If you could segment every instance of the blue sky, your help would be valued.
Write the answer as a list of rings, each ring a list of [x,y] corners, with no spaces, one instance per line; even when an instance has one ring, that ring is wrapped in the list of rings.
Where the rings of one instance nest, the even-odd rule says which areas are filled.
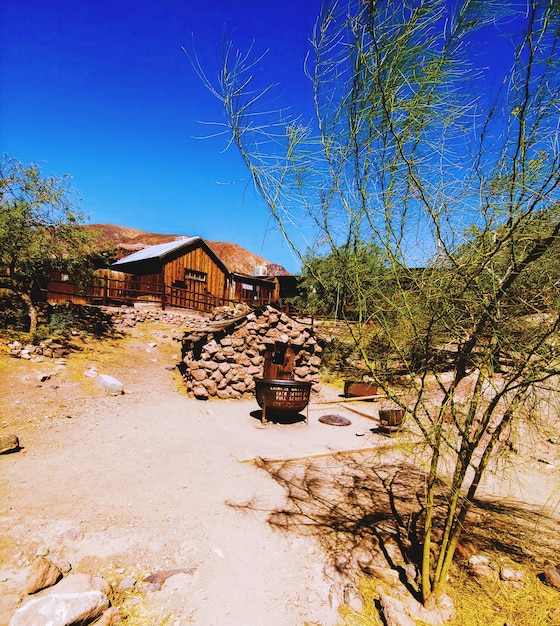
[[[197,77],[181,47],[195,50],[210,75],[219,69],[224,35],[244,50],[254,41],[255,51],[269,51],[260,64],[263,76],[284,86],[286,99],[295,107],[309,101],[310,86],[303,72],[303,61],[321,0],[284,0],[278,3],[253,0],[111,0],[3,0],[0,4],[0,151],[27,163],[38,163],[48,176],[69,173],[90,222],[117,224],[154,232],[201,236],[211,240],[232,241],[296,273],[298,264],[269,217],[265,204],[256,196],[246,170],[234,148],[224,152],[225,138],[199,139],[209,132],[199,121],[222,121],[222,108]]]

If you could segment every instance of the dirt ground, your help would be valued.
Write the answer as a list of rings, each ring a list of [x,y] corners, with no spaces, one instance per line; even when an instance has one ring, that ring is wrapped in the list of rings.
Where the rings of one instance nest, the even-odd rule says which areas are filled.
[[[123,340],[85,343],[62,364],[51,358],[38,363],[0,355],[0,433],[18,435],[22,450],[1,456],[0,624],[6,625],[16,606],[25,568],[36,553],[45,554],[57,564],[69,563],[74,571],[120,578],[130,575],[138,580],[154,572],[177,568],[195,568],[173,580],[180,585],[143,598],[143,610],[158,625],[171,613],[170,624],[297,626],[308,622],[325,626],[337,623],[343,584],[327,565],[320,547],[312,538],[276,530],[266,520],[284,501],[284,490],[254,462],[257,458],[280,459],[321,456],[337,450],[366,449],[376,444],[368,434],[373,422],[338,405],[315,405],[320,400],[339,398],[340,390],[326,387],[309,408],[309,422],[261,425],[259,408],[255,400],[202,402],[185,397],[174,367],[180,357],[180,329],[145,323],[129,331]],[[124,383],[124,395],[106,396],[96,380],[86,375],[94,368]],[[317,417],[330,413],[349,416],[353,424],[344,427],[324,425]]]
[[[119,340],[87,341],[62,364],[51,358],[37,363],[0,354],[0,434],[17,434],[22,448],[17,452],[0,456],[0,626],[7,624],[17,605],[27,566],[36,554],[46,554],[53,562],[77,572],[105,575],[112,583],[130,577],[138,581],[161,570],[186,569],[158,591],[122,599],[135,616],[126,623],[219,626],[302,626],[306,624],[332,626],[340,622],[339,609],[347,582],[332,565],[332,553],[342,548],[339,535],[334,531],[327,556],[319,523],[312,534],[298,531],[305,526],[305,505],[291,524],[282,525],[287,490],[297,495],[297,485],[273,479],[257,460],[285,461],[315,458],[322,471],[337,472],[329,464],[333,452],[382,450],[391,455],[392,439],[375,434],[376,422],[351,410],[349,403],[328,404],[341,398],[341,389],[327,386],[310,403],[307,422],[261,424],[259,408],[255,400],[202,402],[185,397],[175,365],[180,357],[181,329],[150,322],[138,325]],[[558,445],[538,451],[526,440],[527,453],[512,481],[504,482],[497,471],[495,496],[508,501],[518,492],[528,493],[531,505],[548,507],[554,514],[552,535],[558,521]],[[124,395],[106,396],[95,378],[88,377],[93,368],[124,383]],[[318,418],[332,413],[350,418],[350,426],[328,426]],[[319,485],[314,496],[332,512],[333,490],[322,493]],[[340,498],[345,519],[354,519],[346,496]],[[352,405],[375,417],[376,403]],[[403,499],[410,499],[411,485],[403,482]],[[339,484],[358,484],[355,478],[339,477]],[[313,491],[317,476],[308,476],[307,490]],[[354,503],[363,508],[363,491]],[[545,544],[531,525],[537,543]]]

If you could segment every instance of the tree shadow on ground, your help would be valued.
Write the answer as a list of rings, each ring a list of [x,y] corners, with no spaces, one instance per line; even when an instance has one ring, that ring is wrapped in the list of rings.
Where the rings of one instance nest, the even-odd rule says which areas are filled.
[[[332,565],[339,573],[352,576],[363,569],[361,561],[373,554],[382,555],[387,565],[401,572],[401,579],[415,596],[419,591],[406,575],[406,563],[420,564],[422,528],[424,520],[423,497],[427,473],[406,461],[384,460],[378,455],[363,453],[358,455],[336,455],[305,461],[261,462],[260,466],[283,488],[286,498],[284,506],[271,510],[252,502],[232,505],[241,510],[267,512],[269,524],[279,529],[312,536],[320,543]],[[480,498],[475,501],[465,524],[462,540],[472,542],[478,552],[486,550],[523,562],[530,561],[542,567],[558,549],[558,522],[543,511],[522,502],[500,502]],[[436,532],[441,529],[446,508],[446,491],[442,483],[435,504]]]

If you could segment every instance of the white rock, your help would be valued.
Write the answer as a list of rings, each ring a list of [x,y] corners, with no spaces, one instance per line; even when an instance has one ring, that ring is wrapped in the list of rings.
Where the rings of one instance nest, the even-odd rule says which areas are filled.
[[[101,374],[98,378],[98,385],[104,390],[106,394],[111,395],[119,395],[124,393],[124,387],[122,383],[115,378],[109,375]]]
[[[490,559],[486,556],[478,554],[476,554],[471,556],[468,560],[469,565],[488,564]]]
[[[77,623],[89,623],[102,614],[110,606],[106,595],[100,591],[93,590],[84,593],[54,594],[30,600],[14,613],[8,626],[67,626]]]

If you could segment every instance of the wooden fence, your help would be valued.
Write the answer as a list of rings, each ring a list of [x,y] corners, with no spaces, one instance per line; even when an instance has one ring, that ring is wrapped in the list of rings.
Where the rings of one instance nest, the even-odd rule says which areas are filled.
[[[81,290],[71,282],[57,279],[51,280],[44,294],[47,301],[53,303],[63,303],[68,301],[79,304],[93,304],[107,306],[133,305],[135,303],[153,303],[159,305],[163,310],[168,307],[188,309],[203,312],[211,312],[215,307],[230,305],[235,301],[217,297],[209,293],[196,293],[191,290],[180,287],[170,287],[163,284],[136,284],[129,280],[96,277],[92,285]],[[245,300],[241,298],[235,302],[244,302],[252,306],[260,306],[271,303],[270,298],[265,301]]]

